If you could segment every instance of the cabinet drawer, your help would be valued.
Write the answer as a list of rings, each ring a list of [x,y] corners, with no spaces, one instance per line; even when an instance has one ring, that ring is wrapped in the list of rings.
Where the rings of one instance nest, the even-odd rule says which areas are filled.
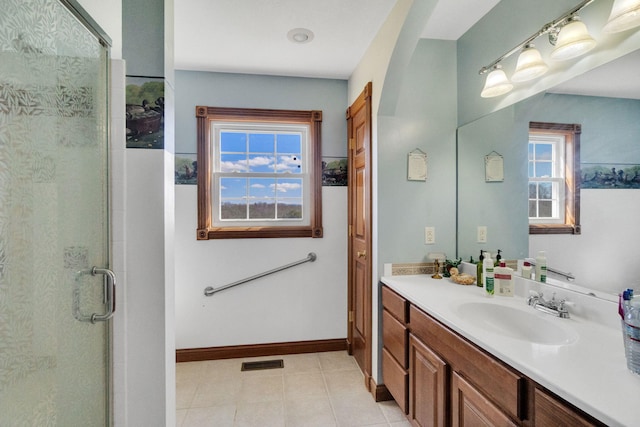
[[[434,319],[412,305],[410,309],[410,331],[448,362],[452,369],[475,386],[514,419],[524,419],[526,415],[524,409],[526,378],[497,360],[444,326]]]
[[[397,362],[393,356],[383,347],[382,354],[382,373],[384,384],[405,414],[408,413],[408,373]]]
[[[383,307],[387,309],[393,316],[401,322],[405,324],[408,322],[408,307],[409,305],[407,301],[399,295],[384,285],[382,288],[382,303]]]
[[[534,402],[535,426],[564,426],[581,427],[602,426],[603,424],[593,419],[587,415],[583,415],[571,407],[566,405],[561,401],[541,390],[536,388],[534,394]]]
[[[405,370],[408,368],[407,346],[408,346],[408,331],[406,327],[392,316],[386,309],[383,309],[382,319],[383,345],[387,350]]]

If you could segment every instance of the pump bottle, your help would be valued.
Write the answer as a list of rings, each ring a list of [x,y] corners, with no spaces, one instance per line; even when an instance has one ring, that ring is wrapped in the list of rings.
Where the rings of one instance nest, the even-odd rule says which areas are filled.
[[[484,287],[486,296],[491,297],[494,295],[494,266],[493,261],[490,257],[490,253],[487,252],[485,256],[484,263]]]
[[[547,272],[547,263],[545,251],[539,251],[536,259],[535,272],[535,276],[536,281],[544,283],[546,282]]]
[[[481,251],[480,252],[479,260],[477,264],[476,279],[476,283],[478,287],[483,287],[483,265],[484,253],[485,252]]]

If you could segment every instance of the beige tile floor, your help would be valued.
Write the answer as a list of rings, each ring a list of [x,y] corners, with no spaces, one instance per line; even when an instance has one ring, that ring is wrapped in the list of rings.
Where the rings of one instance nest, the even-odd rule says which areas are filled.
[[[395,402],[376,402],[364,387],[362,375],[353,358],[343,351],[332,352],[180,363],[176,366],[177,406],[177,427],[213,426],[218,427],[253,426],[257,427],[338,426],[409,427],[409,423]],[[242,361],[283,359],[285,368],[241,372]]]

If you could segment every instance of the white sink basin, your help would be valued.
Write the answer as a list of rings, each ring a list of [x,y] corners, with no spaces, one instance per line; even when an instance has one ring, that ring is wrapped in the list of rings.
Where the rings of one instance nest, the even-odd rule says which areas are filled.
[[[551,345],[565,345],[575,342],[578,338],[578,334],[567,324],[561,322],[570,322],[569,319],[554,318],[549,315],[536,311],[532,308],[527,306],[519,308],[488,302],[467,302],[456,306],[456,312],[462,319],[486,330],[501,335],[538,344]]]

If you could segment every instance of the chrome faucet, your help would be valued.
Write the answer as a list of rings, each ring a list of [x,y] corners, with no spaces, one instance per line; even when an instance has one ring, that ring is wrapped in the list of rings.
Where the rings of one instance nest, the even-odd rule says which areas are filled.
[[[554,292],[551,301],[546,301],[543,297],[543,292],[538,293],[534,291],[531,291],[531,295],[528,299],[528,305],[536,309],[545,313],[550,314],[562,318],[569,318],[570,316],[568,311],[565,305],[566,301],[565,299],[558,301],[555,298],[555,294]]]

